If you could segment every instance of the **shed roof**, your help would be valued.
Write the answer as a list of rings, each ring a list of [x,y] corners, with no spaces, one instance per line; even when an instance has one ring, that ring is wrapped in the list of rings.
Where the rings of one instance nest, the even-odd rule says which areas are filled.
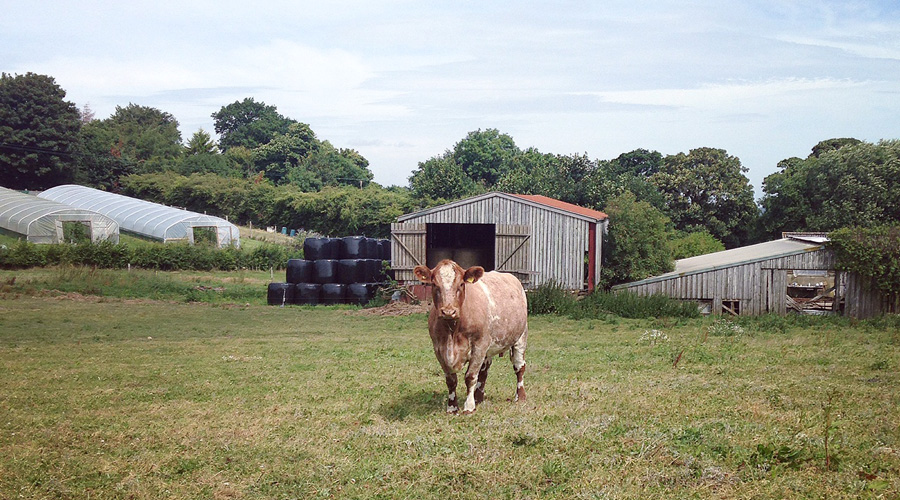
[[[656,282],[678,277],[702,273],[757,262],[824,249],[825,241],[812,242],[808,239],[794,238],[783,238],[781,239],[678,260],[675,263],[675,269],[671,272],[638,281],[615,286],[614,289],[627,288],[632,286]]]
[[[401,222],[437,212],[492,198],[497,197],[542,208],[564,213],[571,216],[593,222],[597,222],[608,219],[608,215],[602,212],[540,195],[513,194],[498,192],[491,192],[455,201],[442,205],[400,216],[397,221]]]

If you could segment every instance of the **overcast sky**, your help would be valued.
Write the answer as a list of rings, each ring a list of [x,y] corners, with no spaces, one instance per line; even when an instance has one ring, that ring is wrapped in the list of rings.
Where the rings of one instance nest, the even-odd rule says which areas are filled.
[[[419,162],[443,153],[472,130],[494,128],[513,137],[519,147],[559,154],[586,153],[594,159],[609,159],[640,147],[671,155],[699,147],[719,147],[740,158],[759,197],[762,181],[784,157],[806,157],[817,142],[836,136],[875,141],[900,137],[900,1],[756,1],[450,2],[392,1],[309,2],[219,1],[90,2],[0,0],[0,71],[21,74],[29,72],[51,75],[80,109],[87,103],[99,119],[112,115],[116,105],[138,104],[157,108],[175,115],[185,142],[200,128],[213,133],[212,112],[247,96],[277,107],[283,115],[310,124],[319,138],[339,147],[356,149],[368,159],[377,183],[404,186]]]

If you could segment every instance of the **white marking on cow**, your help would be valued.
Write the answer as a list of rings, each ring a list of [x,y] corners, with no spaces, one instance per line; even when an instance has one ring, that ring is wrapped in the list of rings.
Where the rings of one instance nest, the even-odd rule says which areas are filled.
[[[454,402],[456,399],[456,394],[454,393],[450,393],[448,400],[451,402]]]
[[[471,391],[470,389],[469,391],[463,408],[464,412],[474,412],[476,406],[474,398],[474,385]]]
[[[488,312],[489,316],[493,316],[493,312],[496,307],[496,304],[492,297],[492,296],[487,286],[483,281],[479,281],[478,283],[487,299],[489,307]]]
[[[445,265],[440,268],[439,272],[442,282],[442,286],[445,296],[449,298],[452,291],[452,287],[456,277],[456,272],[452,265]]]

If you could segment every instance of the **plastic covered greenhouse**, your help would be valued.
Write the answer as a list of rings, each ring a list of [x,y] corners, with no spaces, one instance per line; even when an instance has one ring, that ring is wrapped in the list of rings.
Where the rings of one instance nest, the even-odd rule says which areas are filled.
[[[58,243],[68,240],[89,239],[94,242],[105,241],[117,243],[119,239],[119,226],[114,219],[91,210],[77,208],[58,202],[0,187],[0,228],[6,232],[18,237],[24,236],[31,243]]]
[[[76,185],[61,185],[47,190],[37,195],[42,198],[101,213],[115,220],[123,231],[134,233],[141,236],[165,242],[183,241],[193,244],[197,239],[206,236],[214,240],[217,247],[240,246],[239,228],[222,218],[197,213],[125,196]]]

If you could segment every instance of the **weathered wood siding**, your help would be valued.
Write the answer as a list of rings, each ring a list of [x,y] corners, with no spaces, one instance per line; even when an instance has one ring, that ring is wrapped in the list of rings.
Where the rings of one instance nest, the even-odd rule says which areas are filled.
[[[554,280],[569,289],[583,289],[584,256],[588,249],[588,221],[568,215],[559,211],[501,197],[489,197],[423,214],[392,225],[392,233],[410,224],[419,227],[433,223],[464,224],[496,224],[498,236],[495,246],[495,264],[499,266],[505,260],[512,248],[523,240],[515,236],[530,236],[517,255],[502,267],[507,270],[516,272],[528,288],[533,288]],[[404,272],[413,259],[395,258],[394,266],[399,282],[408,277]],[[403,237],[401,232],[396,232],[392,240],[392,256],[400,256],[405,252],[399,244]],[[422,245],[416,247],[417,259],[425,263],[425,239],[423,230]],[[598,241],[597,250],[598,268],[601,249]]]
[[[782,314],[786,312],[785,298],[787,270],[834,270],[833,253],[826,249],[813,251],[718,269],[673,277],[658,281],[628,286],[627,290],[643,295],[661,294],[684,300],[712,301],[712,312],[717,315],[722,309],[723,300],[740,300],[740,315],[756,315],[772,312]]]

